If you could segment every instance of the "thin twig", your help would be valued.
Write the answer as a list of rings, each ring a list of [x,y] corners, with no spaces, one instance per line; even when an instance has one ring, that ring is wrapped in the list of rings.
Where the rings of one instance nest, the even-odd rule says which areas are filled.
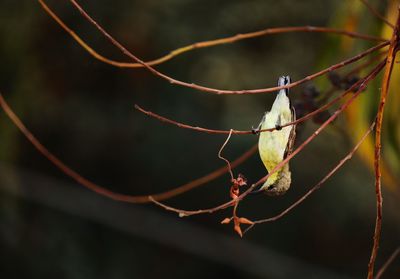
[[[375,279],[380,279],[383,274],[392,263],[395,259],[400,253],[400,245],[391,255],[384,264],[379,271],[378,270],[376,277],[375,275]]]
[[[378,61],[383,55],[387,55],[387,51],[383,51],[385,52],[381,52],[374,56],[369,59],[363,63],[359,65],[358,65],[352,69],[344,75],[344,78],[349,77],[350,77],[355,74],[357,74],[362,70],[366,68],[372,64],[376,61]]]
[[[393,29],[394,29],[394,25],[391,23],[382,15],[372,6],[371,6],[367,0],[360,0],[374,16],[382,21]]]
[[[156,200],[151,196],[149,196],[150,201],[162,208],[168,211],[172,211],[173,212],[178,213],[179,217],[184,217],[194,215],[209,213],[210,214],[220,210],[225,209],[235,204],[235,200],[231,200],[218,206],[212,208],[195,210],[184,210],[176,208],[173,207],[160,202]]]
[[[381,177],[381,168],[380,164],[381,156],[381,133],[386,99],[389,92],[389,88],[390,80],[395,60],[399,45],[400,35],[400,6],[398,9],[398,15],[396,23],[390,43],[390,45],[386,61],[386,65],[382,81],[381,94],[378,108],[377,121],[375,135],[375,157],[374,161],[375,175],[376,208],[376,218],[372,249],[370,259],[368,266],[368,279],[372,279],[374,276],[374,267],[378,251],[382,226],[382,200]]]
[[[362,58],[367,55],[388,45],[389,41],[383,42],[357,55],[343,61],[302,79],[283,86],[272,87],[259,89],[245,90],[225,90],[208,87],[182,81],[173,78],[157,70],[140,59],[129,51],[120,43],[116,40],[107,32],[74,0],[69,0],[79,11],[82,15],[85,18],[92,24],[114,45],[124,54],[136,62],[142,65],[152,73],[157,76],[168,81],[169,83],[194,89],[200,91],[221,95],[222,94],[252,94],[272,92],[286,88],[290,88],[311,80],[328,72],[345,66]]]
[[[363,63],[353,68],[348,72],[343,75],[342,79],[345,79],[350,77],[353,75],[357,74],[362,70],[370,66],[382,56],[387,54],[387,51],[383,51],[385,52],[381,52],[374,56],[369,59]],[[332,85],[331,88],[326,91],[321,98],[318,99],[319,102],[324,102],[329,99],[332,94],[339,89],[336,85]],[[342,96],[339,97],[342,98]]]
[[[233,129],[230,129],[230,132],[227,138],[221,147],[218,153],[218,158],[226,162],[231,178],[231,181],[234,181],[234,177],[233,175],[230,161],[223,157],[221,154],[224,148],[229,141],[232,134]]]
[[[165,204],[157,201],[151,197],[150,197],[153,202],[157,205],[165,209],[179,214],[180,217],[182,217],[200,214],[213,213],[220,210],[225,209],[234,205],[235,201],[239,201],[243,199],[258,186],[263,183],[274,173],[281,168],[286,164],[296,155],[301,151],[333,121],[339,116],[341,112],[347,108],[360,94],[364,90],[368,83],[370,81],[378,75],[378,74],[383,68],[387,60],[384,60],[370,72],[370,74],[364,79],[363,83],[359,86],[357,91],[338,109],[323,123],[320,126],[320,127],[289,155],[282,161],[278,164],[265,176],[252,185],[235,200],[232,200],[211,208],[195,210],[184,210],[172,207]]]
[[[375,121],[374,120],[369,128],[362,137],[348,154],[330,171],[316,184],[305,194],[295,202],[287,208],[277,215],[272,217],[253,221],[253,224],[246,229],[244,233],[251,229],[254,225],[263,223],[272,222],[282,218],[304,201],[312,194],[316,191],[320,189],[326,181],[342,167],[344,163],[351,159],[356,151],[373,129],[375,125]]]
[[[161,64],[172,59],[177,56],[189,51],[197,49],[232,43],[242,40],[247,39],[274,34],[293,32],[307,32],[330,33],[342,35],[350,37],[372,41],[386,41],[385,39],[373,36],[366,35],[339,29],[323,27],[307,26],[297,26],[295,27],[288,27],[270,28],[253,32],[245,33],[219,39],[198,42],[170,51],[168,54],[156,59],[146,62],[146,64],[152,66]],[[69,35],[91,55],[100,61],[117,67],[126,68],[137,68],[144,67],[141,63],[131,63],[112,60],[101,55],[92,48],[59,18],[43,0],[38,0],[45,12],[53,18]]]
[[[147,203],[151,201],[148,195],[138,195],[138,196],[116,193],[105,188],[83,177],[75,171],[73,170],[47,149],[25,126],[9,106],[0,92],[0,105],[8,117],[39,152],[55,166],[68,176],[74,180],[79,184],[101,195],[117,201],[132,203]],[[165,200],[183,193],[209,182],[229,171],[228,167],[224,166],[204,176],[187,183],[183,185],[168,191],[152,195],[152,199],[161,200]],[[235,168],[246,160],[257,151],[257,145],[255,145],[231,163],[231,169]]]
[[[318,129],[314,131],[314,133],[310,136],[299,146],[289,155],[280,163],[273,169],[272,169],[270,173],[258,181],[254,184],[244,193],[238,198],[240,198],[252,191],[253,189],[266,181],[270,175],[278,170],[287,163],[298,153],[314,139],[323,130],[340,115],[340,113],[346,109],[361,93],[366,87],[369,82],[376,77],[383,68],[386,62],[386,59],[383,61],[373,69],[363,81],[363,83],[358,87],[357,91],[330,116],[325,122],[320,125]]]
[[[212,129],[201,127],[188,125],[165,117],[150,111],[146,110],[139,106],[140,105],[135,104],[135,109],[151,117],[163,122],[174,125],[180,128],[193,130],[195,131],[212,134],[230,134],[230,133],[239,135],[250,134],[254,134],[253,130],[220,130]],[[302,122],[323,111],[324,111],[336,103],[349,93],[355,90],[365,79],[360,79],[351,86],[340,95],[330,101],[324,105],[300,118],[296,119],[295,121],[289,122],[279,127],[280,128],[297,124]],[[275,130],[278,128],[274,127],[273,128],[263,129],[258,132],[270,132]]]

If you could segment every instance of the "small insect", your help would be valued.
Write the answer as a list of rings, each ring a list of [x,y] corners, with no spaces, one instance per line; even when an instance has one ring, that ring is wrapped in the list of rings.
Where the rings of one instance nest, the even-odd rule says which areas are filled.
[[[258,145],[260,157],[268,172],[270,172],[292,152],[295,138],[296,130],[295,124],[284,127],[281,127],[288,123],[295,121],[296,117],[295,110],[292,106],[288,96],[290,90],[286,89],[280,89],[270,111],[265,113],[257,129],[252,131],[256,133],[263,129],[276,128],[276,130],[269,132],[262,132],[259,137],[259,141]],[[289,169],[289,162],[270,176],[259,190],[271,195],[279,195],[283,194],[289,189],[291,182],[291,173]],[[281,76],[278,81],[278,86],[282,86],[290,84],[290,76]]]

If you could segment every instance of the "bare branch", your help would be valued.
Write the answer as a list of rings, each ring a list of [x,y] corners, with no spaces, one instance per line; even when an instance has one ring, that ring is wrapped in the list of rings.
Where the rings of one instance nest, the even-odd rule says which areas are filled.
[[[175,208],[167,205],[156,200],[151,196],[149,196],[150,201],[163,208],[168,211],[172,211],[173,212],[178,213],[179,217],[184,217],[194,215],[209,213],[210,214],[220,210],[225,209],[235,204],[235,200],[231,200],[218,206],[212,208],[195,210],[184,210]]]
[[[280,219],[286,215],[300,204],[305,201],[308,197],[316,191],[320,189],[326,181],[342,167],[344,163],[351,159],[356,151],[373,129],[375,125],[375,121],[374,120],[369,128],[362,137],[348,154],[330,171],[315,185],[305,194],[295,202],[287,208],[277,215],[273,217],[253,221],[253,224],[248,227],[245,231],[245,233],[253,227],[254,225],[259,224],[276,221]]]
[[[218,158],[226,162],[231,178],[231,181],[234,181],[234,177],[232,171],[230,161],[223,157],[221,154],[224,148],[229,141],[233,130],[231,129],[227,138],[221,147],[218,153]]]
[[[249,134],[253,134],[253,130],[219,130],[206,128],[195,126],[188,125],[165,117],[150,111],[148,111],[139,106],[140,105],[135,104],[134,108],[145,114],[162,122],[174,125],[180,128],[193,130],[195,131],[212,134],[236,134],[240,135]],[[300,118],[299,118],[294,121],[285,124],[279,127],[281,128],[297,124],[302,122],[323,111],[324,111],[336,103],[349,93],[354,91],[358,86],[364,82],[365,78],[359,80],[341,94],[324,105]],[[270,132],[275,130],[278,128],[261,129],[259,132]]]
[[[288,85],[258,89],[246,90],[225,90],[208,87],[182,81],[173,78],[165,74],[160,72],[140,59],[129,51],[120,43],[116,40],[107,32],[74,0],[69,0],[89,22],[95,26],[104,36],[124,54],[129,57],[134,61],[142,65],[152,73],[157,76],[168,81],[169,83],[194,89],[200,91],[221,95],[222,94],[254,94],[272,92],[286,88],[290,88],[311,80],[328,72],[343,67],[360,59],[371,53],[380,49],[388,45],[388,41],[383,42],[359,54],[341,62],[333,65],[327,68]]]
[[[387,56],[387,51],[385,51],[377,54],[366,61],[365,62],[358,65],[352,69],[350,70],[352,71],[347,72],[344,77],[350,77],[353,75],[357,74],[362,70],[373,64],[374,62],[379,60],[383,55]]]
[[[380,164],[381,156],[381,133],[386,99],[389,92],[389,88],[390,80],[395,60],[399,45],[400,35],[400,6],[398,9],[398,15],[396,23],[390,43],[389,51],[387,57],[385,70],[382,82],[380,99],[378,108],[377,121],[375,135],[375,157],[374,161],[375,177],[376,207],[376,217],[372,251],[371,252],[370,260],[368,266],[368,279],[372,279],[374,276],[374,267],[378,251],[382,225],[382,200],[381,177],[381,168]]]
[[[172,207],[157,201],[151,197],[151,201],[152,201],[157,205],[165,209],[179,214],[180,217],[195,215],[199,214],[212,213],[235,205],[235,203],[243,199],[258,186],[265,182],[268,178],[271,175],[281,168],[287,163],[296,155],[301,151],[324,129],[333,121],[339,116],[341,112],[345,110],[360,94],[364,90],[367,85],[369,81],[376,77],[383,68],[387,60],[385,60],[374,68],[369,75],[365,78],[363,82],[359,87],[357,91],[337,110],[311,135],[299,146],[288,156],[282,161],[278,164],[265,176],[252,185],[236,199],[232,200],[211,208],[195,210],[184,210]]]
[[[121,194],[113,192],[81,176],[80,174],[73,170],[52,153],[44,146],[39,141],[25,126],[9,106],[0,92],[0,105],[6,114],[13,123],[40,153],[65,174],[74,180],[79,184],[101,195],[117,201],[132,203],[147,203],[151,201],[148,195],[142,195],[138,196]],[[229,171],[228,167],[224,166],[204,176],[168,191],[152,195],[152,199],[165,200],[191,190],[217,178],[223,174]],[[232,169],[236,167],[242,163],[257,151],[257,145],[255,145],[230,164]]]
[[[377,18],[381,20],[387,25],[393,29],[394,29],[395,26],[391,23],[382,15],[372,6],[371,6],[367,0],[360,0],[366,7],[371,13],[372,14]]]
[[[366,35],[339,29],[323,27],[307,26],[297,26],[295,27],[288,27],[270,28],[253,32],[245,33],[219,39],[198,42],[170,51],[168,54],[153,60],[145,62],[148,65],[153,66],[158,65],[170,60],[179,55],[197,49],[232,43],[242,40],[274,34],[294,32],[308,32],[327,33],[343,35],[348,37],[381,42],[386,41],[385,39],[373,36]],[[140,68],[145,66],[141,64],[117,61],[104,57],[93,49],[57,16],[43,0],[38,0],[45,12],[49,15],[80,45],[92,56],[100,61],[113,66],[124,68]]]
[[[203,185],[215,179],[228,172],[228,167],[224,166],[206,175],[195,180],[189,182],[181,186],[165,192],[157,194],[151,195],[155,199],[161,201],[166,200],[170,198],[186,192]],[[247,151],[231,163],[231,169],[235,168],[245,161],[251,156],[258,150],[258,146],[254,145]],[[149,196],[146,194],[146,202],[150,202]]]
[[[392,263],[395,259],[400,253],[400,245],[391,255],[384,264],[379,271],[378,270],[376,277],[375,275],[375,279],[380,279],[383,274]]]

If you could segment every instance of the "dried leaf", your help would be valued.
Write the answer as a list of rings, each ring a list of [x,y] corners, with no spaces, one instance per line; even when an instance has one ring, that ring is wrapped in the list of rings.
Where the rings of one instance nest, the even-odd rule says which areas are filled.
[[[234,229],[240,236],[241,238],[243,235],[242,231],[240,227],[240,223],[236,224],[235,223]]]
[[[253,225],[254,223],[254,222],[246,218],[242,217],[241,217],[238,219],[240,224],[244,224]]]
[[[221,221],[221,224],[229,224],[232,218],[225,218],[225,219]]]

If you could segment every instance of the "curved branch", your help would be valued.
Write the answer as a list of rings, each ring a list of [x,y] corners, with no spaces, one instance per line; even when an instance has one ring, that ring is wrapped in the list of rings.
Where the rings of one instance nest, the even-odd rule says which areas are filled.
[[[376,217],[373,241],[373,245],[370,258],[368,265],[368,279],[372,279],[374,274],[374,267],[378,251],[382,225],[382,203],[381,174],[380,164],[381,154],[381,132],[384,114],[384,110],[387,96],[389,92],[389,85],[392,72],[400,42],[400,6],[398,9],[398,15],[396,23],[390,43],[389,51],[387,57],[385,70],[382,83],[380,99],[378,108],[377,121],[375,135],[375,157],[374,161],[375,177],[376,207]]]
[[[366,35],[339,29],[333,28],[309,26],[297,26],[295,27],[286,27],[270,28],[248,33],[239,34],[232,36],[219,39],[197,42],[171,51],[167,54],[159,58],[145,62],[148,65],[153,66],[158,65],[170,60],[179,55],[197,49],[232,43],[242,40],[264,36],[274,34],[294,32],[305,32],[328,33],[343,35],[348,37],[381,42],[386,41],[385,39],[378,37]],[[102,62],[116,67],[127,68],[140,68],[144,67],[141,63],[132,63],[113,60],[103,56],[97,52],[91,47],[69,27],[59,18],[43,0],[38,0],[44,11],[58,23],[62,29],[63,29],[82,47],[92,56]]]
[[[379,279],[381,278],[383,274],[392,263],[395,259],[400,253],[400,245],[390,256],[381,268],[377,273],[377,276],[376,274],[375,279]]]
[[[135,103],[134,108],[150,117],[154,118],[162,122],[174,125],[180,128],[192,130],[205,133],[214,134],[230,134],[230,133],[239,135],[250,134],[254,134],[253,130],[236,130],[232,129],[228,130],[221,130],[211,129],[195,126],[188,125],[165,117],[150,111],[146,110]],[[354,91],[358,86],[364,82],[365,78],[359,80],[350,87],[340,95],[336,97],[324,105],[300,118],[299,118],[294,121],[285,124],[278,128],[281,128],[297,124],[302,122],[323,111],[324,111],[336,103],[340,100],[350,92]],[[276,130],[277,128],[262,129],[258,132],[270,132]]]
[[[138,195],[138,196],[122,194],[111,191],[83,177],[78,173],[69,167],[57,157],[53,154],[44,146],[39,141],[25,126],[9,106],[0,92],[0,105],[6,114],[14,124],[23,134],[40,153],[65,174],[74,180],[79,184],[101,195],[117,201],[132,203],[149,203],[151,200],[149,195]],[[183,193],[200,186],[219,177],[229,171],[228,167],[224,166],[204,176],[187,183],[183,185],[168,191],[152,195],[152,199],[165,200]],[[257,145],[256,144],[230,164],[232,169],[233,169],[242,163],[257,151]]]
[[[369,4],[367,0],[360,0],[366,7],[371,13],[373,15],[377,18],[381,20],[387,25],[393,29],[394,29],[395,26],[391,23],[382,15],[372,6]]]
[[[362,70],[368,67],[374,63],[374,62],[379,60],[383,55],[387,56],[388,51],[384,51],[378,53],[372,57],[371,57],[366,61],[365,62],[358,65],[353,68],[343,76],[346,77],[350,77],[355,74],[357,74]]]
[[[211,213],[233,206],[239,201],[243,200],[244,198],[258,186],[265,182],[271,175],[281,168],[287,163],[296,155],[300,152],[323,130],[332,122],[338,117],[340,113],[346,109],[361,93],[365,88],[370,80],[376,77],[383,68],[385,66],[386,60],[385,60],[374,68],[359,87],[357,91],[338,109],[311,135],[287,157],[273,168],[268,174],[253,184],[235,200],[232,200],[211,208],[195,210],[184,210],[172,207],[160,202],[155,200],[151,197],[151,201],[157,205],[165,209],[179,214],[180,217],[182,217],[200,214]]]
[[[235,178],[234,178],[232,170],[230,161],[224,157],[222,156],[222,152],[225,147],[229,141],[231,137],[232,133],[233,130],[231,129],[229,134],[227,138],[221,147],[217,155],[218,155],[218,158],[224,161],[227,165],[228,169],[231,179],[231,181],[234,181]]]
[[[245,231],[245,233],[253,227],[254,225],[264,223],[276,221],[280,219],[286,215],[300,204],[316,191],[320,189],[326,181],[342,167],[344,163],[351,159],[356,151],[373,129],[375,125],[375,119],[369,128],[362,137],[348,154],[341,160],[339,162],[336,166],[315,185],[305,194],[295,202],[287,208],[280,213],[275,216],[268,218],[253,221],[253,224],[248,227]]]
[[[387,41],[383,42],[359,54],[316,73],[308,76],[298,81],[289,84],[289,85],[266,88],[247,90],[225,90],[208,87],[182,81],[173,78],[161,72],[160,72],[137,57],[128,50],[120,43],[116,40],[107,32],[74,0],[69,0],[89,22],[95,26],[104,36],[124,54],[129,57],[134,61],[142,65],[153,74],[169,82],[169,83],[201,91],[220,95],[223,94],[254,94],[271,92],[286,88],[290,88],[311,80],[328,72],[338,69],[358,60],[371,53],[388,45],[391,42]]]

